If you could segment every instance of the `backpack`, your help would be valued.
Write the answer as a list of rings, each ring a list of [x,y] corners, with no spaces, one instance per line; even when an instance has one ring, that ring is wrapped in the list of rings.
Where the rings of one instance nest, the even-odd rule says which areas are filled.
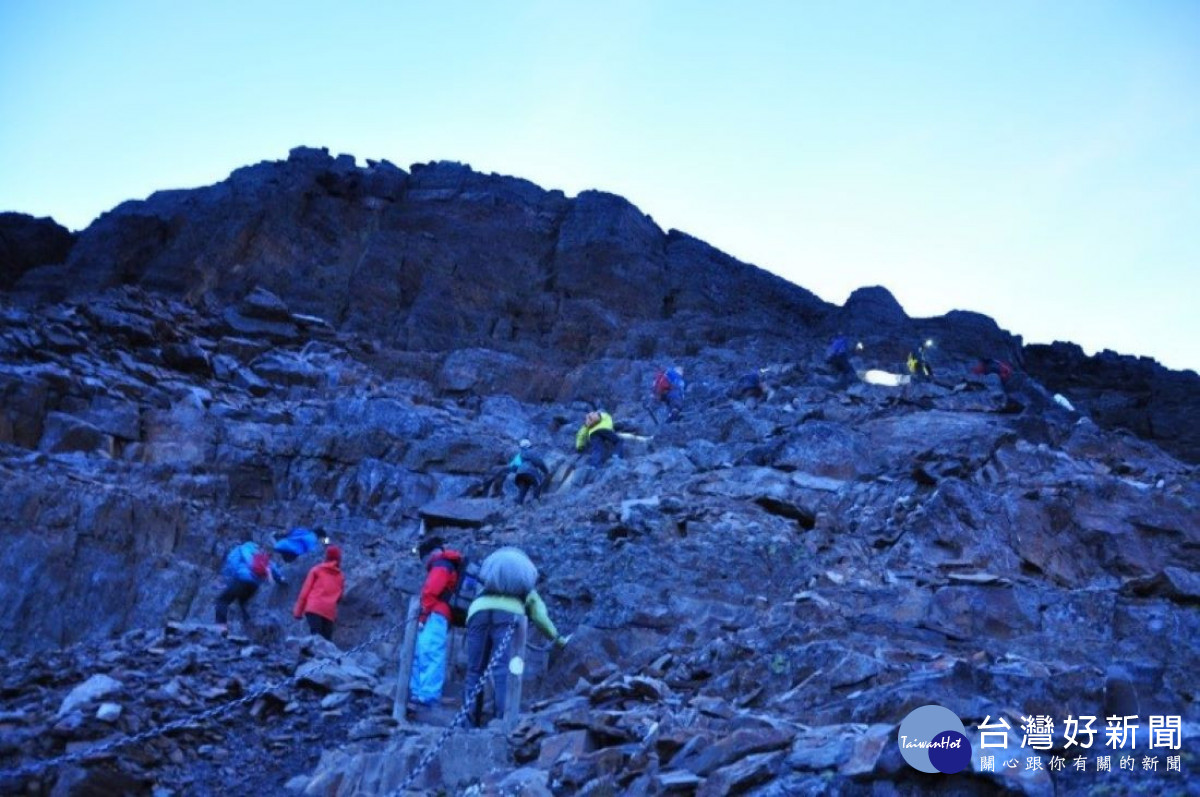
[[[253,582],[266,580],[269,567],[269,555],[265,552],[260,550],[252,543],[244,543],[232,549],[226,556],[222,571],[224,577],[228,580],[232,581]]]
[[[483,584],[480,574],[480,564],[464,556],[456,562],[445,558],[440,558],[434,561],[433,566],[439,566],[454,572],[457,577],[454,587],[439,597],[450,607],[451,617],[451,626],[456,627],[466,627],[467,613],[472,601],[483,592]]]
[[[665,394],[671,390],[672,386],[671,381],[665,372],[660,370],[656,374],[653,385],[653,391],[656,396],[660,396]]]
[[[264,551],[259,551],[253,555],[248,568],[256,580],[266,580],[268,576],[270,559],[269,554]]]

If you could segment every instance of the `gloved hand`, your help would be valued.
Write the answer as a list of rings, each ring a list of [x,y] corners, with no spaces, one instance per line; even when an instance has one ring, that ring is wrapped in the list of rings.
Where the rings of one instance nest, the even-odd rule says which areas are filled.
[[[567,644],[571,640],[571,635],[569,634],[567,635],[561,635],[554,640],[554,645],[559,648],[565,648]]]

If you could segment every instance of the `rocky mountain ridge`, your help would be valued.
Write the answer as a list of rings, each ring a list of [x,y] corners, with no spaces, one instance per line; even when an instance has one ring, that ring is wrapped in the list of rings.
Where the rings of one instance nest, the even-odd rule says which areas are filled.
[[[6,482],[0,644],[9,657],[0,722],[0,775],[31,767],[0,787],[32,794],[390,794],[435,750],[413,787],[422,793],[585,794],[919,794],[935,786],[961,793],[1084,794],[1103,788],[1157,794],[1194,788],[1200,532],[1195,466],[1130,433],[1111,431],[1048,398],[1055,390],[1028,370],[1009,384],[968,372],[980,350],[1021,354],[1020,341],[974,313],[910,320],[883,288],[861,289],[840,309],[676,234],[664,234],[616,197],[593,197],[579,206],[528,184],[443,165],[406,173],[300,151],[284,164],[250,167],[203,196],[179,191],[122,207],[80,237],[63,263],[24,270],[0,307],[0,465]],[[431,526],[474,553],[517,543],[538,562],[552,616],[573,638],[565,651],[532,651],[525,714],[517,729],[443,732],[446,715],[391,719],[397,635],[407,600],[422,578],[412,544]],[[1182,766],[1108,781],[1097,771],[974,771],[937,779],[906,766],[895,743],[896,725],[912,708],[944,704],[970,725],[1005,716],[1018,749],[1022,716],[1057,716],[1052,753],[1067,754],[1062,718],[1113,713],[1181,717]],[[319,522],[343,545],[349,588],[333,648],[302,637],[287,611],[308,561],[288,566],[289,584],[255,599],[253,624],[226,640],[209,629],[221,555],[233,543]],[[860,383],[841,390],[822,360],[829,333],[840,327],[865,339],[858,366],[892,371],[913,336],[936,336],[936,380],[897,388]],[[555,478],[539,503],[483,497],[481,484],[526,436],[548,452]],[[627,456],[592,470],[573,453],[574,429],[594,402],[613,412]],[[667,360],[685,366],[690,385],[682,423],[662,424],[642,405],[653,369]],[[537,241],[537,223],[578,231],[496,256],[506,265],[483,278],[497,240]],[[301,278],[372,273],[362,290],[288,283],[289,257]],[[730,393],[738,375],[764,367],[771,396],[755,402]],[[397,250],[351,246],[370,212]],[[624,287],[581,297],[573,267]],[[402,274],[409,262],[418,282],[370,306]],[[1102,369],[1071,374],[1080,384],[1105,397]],[[626,264],[651,269],[635,303]],[[182,726],[130,746],[120,741],[178,720]],[[323,256],[310,253],[319,231],[329,233]],[[240,196],[260,209],[249,229]],[[1197,409],[1184,374],[1181,407]],[[461,682],[460,646],[449,698]]]
[[[625,198],[592,190],[571,199],[518,178],[480,174],[457,162],[435,162],[402,169],[386,161],[367,161],[363,168],[349,155],[330,156],[327,150],[297,147],[285,161],[266,162],[236,170],[225,182],[198,189],[164,191],[120,205],[74,236],[50,220],[0,213],[0,286],[13,300],[41,302],[83,297],[110,286],[136,285],[198,304],[224,307],[261,287],[282,298],[294,312],[320,317],[341,331],[360,333],[389,347],[435,351],[476,346],[574,366],[594,357],[678,356],[740,337],[757,336],[756,348],[766,359],[783,362],[798,339],[826,340],[839,330],[876,342],[868,357],[894,370],[913,343],[933,335],[949,361],[990,356],[1008,360],[1072,401],[1104,428],[1125,429],[1153,441],[1187,462],[1200,462],[1200,435],[1189,413],[1200,395],[1200,377],[1193,371],[1173,372],[1150,360],[1104,352],[1090,358],[1070,343],[1027,347],[983,315],[956,311],[940,319],[911,319],[887,292],[857,292],[840,308],[677,230],[665,232]]]

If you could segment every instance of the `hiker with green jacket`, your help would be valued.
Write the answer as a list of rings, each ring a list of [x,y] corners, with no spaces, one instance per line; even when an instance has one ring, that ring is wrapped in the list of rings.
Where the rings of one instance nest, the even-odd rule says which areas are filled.
[[[504,717],[509,650],[500,651],[501,643],[511,644],[512,633],[520,617],[524,615],[558,647],[565,646],[570,637],[560,635],[549,616],[545,603],[535,589],[539,571],[525,553],[515,547],[505,547],[494,552],[484,560],[480,572],[484,592],[472,602],[468,611],[466,640],[467,670],[464,686],[464,701],[475,698],[467,713],[469,720],[476,726],[480,725],[482,689],[478,686],[492,658],[499,650],[502,657],[492,669],[495,715],[498,719]]]
[[[601,467],[612,454],[620,458],[623,449],[621,437],[614,432],[613,419],[609,413],[601,411],[592,411],[585,416],[584,423],[577,432],[575,444],[577,452],[588,452],[590,466]]]

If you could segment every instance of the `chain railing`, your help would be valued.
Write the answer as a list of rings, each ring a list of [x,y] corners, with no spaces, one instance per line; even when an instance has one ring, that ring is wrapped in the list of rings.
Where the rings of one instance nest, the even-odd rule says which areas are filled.
[[[329,659],[299,675],[256,689],[241,697],[213,707],[194,715],[188,715],[131,736],[119,737],[104,743],[53,758],[30,762],[11,770],[0,770],[0,783],[31,777],[46,770],[104,755],[114,750],[151,739],[180,729],[201,725],[206,721],[253,701],[275,690],[280,689],[316,674],[347,656],[351,655],[379,642],[404,626],[404,623],[396,623],[377,632],[355,647],[339,653],[337,657]]]
[[[490,681],[498,663],[508,658],[508,649],[518,624],[514,622],[509,627],[502,640],[493,652],[488,665],[469,694],[464,695],[462,705],[444,731],[397,788],[390,792],[387,797],[400,797],[421,776],[441,750],[455,730],[466,718],[473,708],[485,685]],[[520,677],[518,674],[511,677]]]

